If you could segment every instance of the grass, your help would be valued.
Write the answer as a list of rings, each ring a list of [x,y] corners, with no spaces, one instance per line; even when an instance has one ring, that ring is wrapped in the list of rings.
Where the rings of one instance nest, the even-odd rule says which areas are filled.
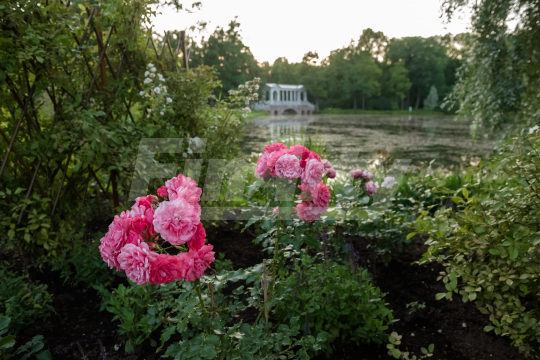
[[[244,119],[248,122],[260,117],[265,116],[269,116],[270,114],[270,112],[265,110],[253,110],[247,115],[248,116]]]
[[[445,113],[439,110],[440,111],[432,110],[434,111],[420,110],[413,110],[410,112],[407,110],[372,110],[350,109],[328,108],[313,113],[316,114],[342,114],[373,115],[444,115]]]

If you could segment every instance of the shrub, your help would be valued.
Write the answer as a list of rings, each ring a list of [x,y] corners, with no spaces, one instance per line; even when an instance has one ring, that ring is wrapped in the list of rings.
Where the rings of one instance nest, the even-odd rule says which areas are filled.
[[[38,319],[50,316],[50,312],[54,312],[54,308],[50,305],[52,302],[52,297],[47,291],[47,285],[37,284],[29,282],[28,275],[17,276],[15,272],[8,270],[6,263],[0,266],[0,316],[9,317],[11,322],[10,331],[15,333]]]
[[[496,152],[494,157],[474,170],[478,182],[473,184],[468,183],[455,192],[443,186],[435,186],[432,191],[440,194],[441,202],[451,200],[458,206],[438,209],[431,218],[429,211],[423,211],[416,223],[417,232],[431,235],[426,243],[430,247],[419,263],[438,261],[447,267],[440,277],[445,284],[447,292],[438,294],[437,299],[448,298],[459,293],[464,301],[474,301],[481,312],[488,315],[493,324],[485,327],[486,332],[493,330],[496,334],[510,337],[513,344],[527,355],[538,352],[540,347],[540,317],[537,310],[538,306],[540,266],[540,193],[537,185],[540,179],[539,135],[538,126],[510,137]]]
[[[10,317],[0,316],[0,359],[7,360],[12,358],[16,355],[20,355],[19,359],[24,360],[28,359],[34,354],[38,360],[52,360],[51,353],[47,350],[42,350],[44,346],[43,341],[42,343],[43,337],[41,334],[34,337],[29,341],[23,345],[19,346],[17,349],[13,349],[16,343],[15,335],[11,335],[3,336],[9,332],[9,326],[11,321]],[[15,354],[11,352],[15,350]]]
[[[388,336],[385,332],[390,324],[394,322],[391,310],[387,309],[384,302],[384,294],[370,283],[370,277],[367,271],[360,268],[352,271],[349,266],[328,262],[317,264],[313,264],[313,258],[303,257],[301,265],[297,266],[295,272],[290,275],[277,285],[277,295],[280,300],[276,302],[275,309],[276,313],[285,323],[295,316],[303,321],[303,328],[306,335],[312,334],[316,336],[322,331],[329,333],[328,343],[338,337],[348,341],[368,343],[373,342],[380,344],[387,340]]]

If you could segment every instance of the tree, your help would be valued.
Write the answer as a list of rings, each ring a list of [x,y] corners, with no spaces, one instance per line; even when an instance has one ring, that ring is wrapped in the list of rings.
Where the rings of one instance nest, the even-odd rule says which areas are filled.
[[[380,90],[380,78],[382,71],[377,64],[375,60],[369,52],[360,50],[352,44],[350,46],[337,50],[333,51],[325,63],[328,67],[329,91],[330,97],[335,103],[348,104],[352,101],[353,108],[356,110],[358,98],[361,97],[362,101],[362,108],[365,109],[365,98],[379,94]]]
[[[445,83],[445,76],[444,72],[448,59],[446,52],[446,48],[435,38],[408,37],[401,39],[391,39],[386,55],[388,60],[393,63],[402,61],[409,72],[409,76],[412,83],[411,90],[416,98],[415,103],[415,108],[419,109],[421,97],[427,94],[431,86],[435,86],[439,88],[443,87]]]
[[[437,107],[439,98],[437,90],[435,86],[432,86],[429,93],[427,97],[424,101],[424,109],[428,110],[432,110]]]
[[[470,6],[472,10],[472,34],[466,38],[466,50],[464,55],[467,60],[458,70],[458,80],[453,92],[445,100],[444,106],[459,106],[459,115],[472,115],[474,119],[474,128],[492,130],[515,114],[530,125],[539,122],[540,100],[537,95],[540,91],[540,39],[540,0],[523,0],[519,1],[503,0],[495,0],[475,2],[468,0],[446,0],[441,7],[449,22],[456,12]],[[508,27],[508,20],[515,19],[516,26],[513,30]]]
[[[357,47],[362,51],[366,51],[372,55],[375,58],[380,61],[384,59],[386,53],[386,49],[389,41],[387,37],[381,32],[376,32],[369,28],[364,30],[363,30],[362,34],[359,39]]]
[[[402,111],[404,107],[403,102],[404,99],[410,89],[412,85],[411,81],[409,79],[409,71],[407,70],[402,62],[398,62],[391,65],[388,70],[388,79],[384,85],[385,91],[390,97],[396,97],[400,100],[401,104]]]
[[[250,50],[242,41],[239,31],[240,23],[236,22],[236,18],[229,23],[228,29],[218,27],[211,36],[207,40],[203,40],[199,46],[195,47],[191,55],[190,62],[190,67],[195,67],[201,65],[213,66],[218,72],[218,76],[222,84],[222,90],[216,89],[216,95],[222,92],[222,96],[226,96],[229,90],[235,89],[241,84],[258,76],[260,71],[258,64]]]

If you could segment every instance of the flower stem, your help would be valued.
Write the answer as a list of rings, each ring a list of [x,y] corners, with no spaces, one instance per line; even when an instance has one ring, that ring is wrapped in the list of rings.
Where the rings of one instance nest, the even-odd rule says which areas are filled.
[[[198,278],[194,281],[195,285],[195,289],[199,298],[201,306],[201,308],[204,314],[205,308],[204,301],[203,301],[201,292],[200,283],[200,279]]]

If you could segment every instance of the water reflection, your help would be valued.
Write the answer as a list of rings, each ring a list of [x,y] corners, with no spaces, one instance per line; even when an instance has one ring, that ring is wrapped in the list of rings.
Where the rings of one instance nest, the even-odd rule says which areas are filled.
[[[454,121],[454,117],[449,115],[426,116],[402,115],[314,115],[310,116],[289,116],[260,118],[248,124],[240,147],[244,154],[259,153],[268,142],[282,141],[293,136],[299,137],[302,132],[313,137],[318,136],[325,144],[327,157],[341,162],[346,168],[352,162],[379,159],[382,152],[390,153],[392,159],[410,159],[413,166],[428,163],[434,159],[433,167],[441,167],[452,169],[463,168],[477,163],[479,159],[491,153],[496,141],[492,139],[472,140],[470,136],[470,123],[466,121]]]

